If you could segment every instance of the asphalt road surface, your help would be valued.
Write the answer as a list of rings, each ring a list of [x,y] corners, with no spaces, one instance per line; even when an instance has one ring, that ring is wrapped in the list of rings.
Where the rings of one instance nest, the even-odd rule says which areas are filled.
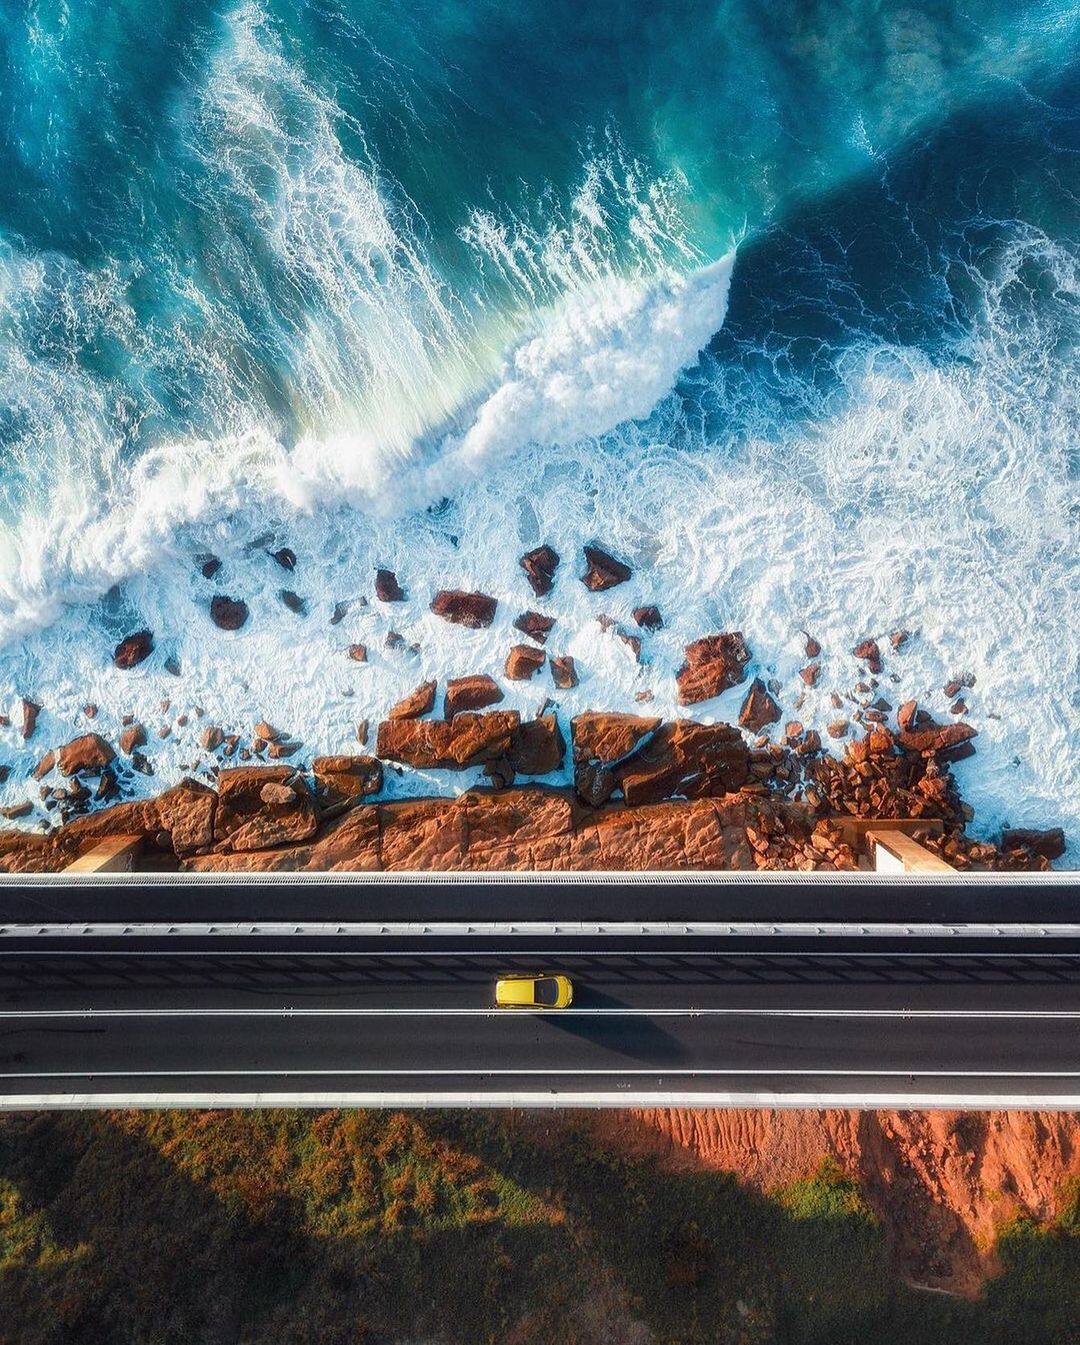
[[[998,936],[920,940],[759,935],[754,938],[492,935],[310,938],[279,930],[271,936],[39,936],[11,931],[0,940],[0,1105],[374,1105],[666,1105],[1037,1106],[1080,1107],[1080,945],[1070,938]],[[547,1014],[493,1009],[494,979],[513,971],[562,971],[574,980],[574,1006]]]

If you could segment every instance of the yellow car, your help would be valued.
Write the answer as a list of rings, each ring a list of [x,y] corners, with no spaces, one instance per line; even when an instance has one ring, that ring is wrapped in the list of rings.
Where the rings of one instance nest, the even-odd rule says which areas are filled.
[[[507,976],[498,980],[496,986],[496,1006],[502,1008],[557,1009],[569,1007],[572,1000],[572,984],[565,975],[538,975]]]

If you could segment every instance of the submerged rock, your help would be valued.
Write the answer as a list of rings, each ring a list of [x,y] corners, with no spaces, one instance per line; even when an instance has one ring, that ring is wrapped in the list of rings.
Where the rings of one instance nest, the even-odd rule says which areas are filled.
[[[131,669],[144,661],[152,652],[154,647],[153,634],[147,630],[141,630],[125,637],[116,647],[113,657],[113,661],[116,667],[125,670]]]
[[[307,600],[293,591],[282,589],[279,595],[282,602],[289,610],[298,615],[307,615]]]
[[[283,547],[278,550],[273,552],[267,552],[268,555],[277,562],[279,566],[289,571],[294,570],[297,562],[297,558],[294,552],[288,547]]]
[[[406,594],[399,584],[395,572],[385,569],[377,569],[375,583],[376,597],[383,602],[399,602],[406,600]]]
[[[1023,849],[1042,856],[1049,861],[1060,858],[1066,851],[1066,840],[1062,827],[1042,830],[1014,828],[1003,831],[1001,845],[1004,850]]]
[[[654,631],[663,627],[663,619],[658,607],[654,605],[648,605],[635,608],[632,613],[633,620],[640,628],[650,631]]]
[[[210,615],[215,625],[226,631],[234,631],[240,629],[248,619],[249,611],[246,602],[223,595],[217,595],[211,600]]]
[[[537,596],[544,596],[553,588],[554,576],[560,561],[559,555],[550,546],[542,545],[526,553],[520,558],[519,563],[525,572],[531,587]]]

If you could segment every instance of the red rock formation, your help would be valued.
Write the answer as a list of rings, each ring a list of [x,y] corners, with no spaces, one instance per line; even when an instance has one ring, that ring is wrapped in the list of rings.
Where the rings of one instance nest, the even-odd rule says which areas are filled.
[[[513,623],[514,628],[543,644],[555,623],[555,618],[530,610],[519,616]]]
[[[558,689],[571,689],[579,684],[574,658],[566,654],[567,656],[552,657],[550,663],[553,682]]]
[[[127,636],[117,645],[114,652],[113,661],[116,667],[125,670],[133,668],[150,656],[154,646],[153,636],[149,630],[142,630]]]
[[[1001,844],[1004,850],[1026,850],[1050,860],[1058,859],[1064,854],[1066,847],[1065,837],[1062,827],[1044,830],[1024,829],[1009,829],[1003,832]]]
[[[755,678],[750,687],[740,709],[739,724],[753,733],[759,733],[769,724],[778,722],[781,717],[780,707],[767,690],[763,681],[759,678]]]
[[[546,657],[542,650],[519,644],[512,647],[507,657],[505,665],[505,675],[512,680],[522,681],[531,679],[543,665]]]
[[[291,842],[303,841],[315,833],[317,822],[312,796],[304,779],[288,766],[252,766],[221,770],[218,782],[218,803],[214,820],[214,840],[224,848],[236,852],[257,851]],[[262,799],[263,786],[270,783],[287,785],[292,793],[289,800],[271,804]]]
[[[403,762],[418,768],[459,769],[509,756],[514,733],[521,720],[516,711],[494,711],[482,714],[466,712],[455,715],[451,721],[387,720],[378,729],[377,752],[380,757]]]
[[[632,574],[631,568],[597,546],[585,545],[584,550],[587,567],[580,579],[593,592],[605,591],[628,580]]]
[[[35,732],[39,715],[42,707],[29,699],[23,698],[21,703],[23,720],[22,725],[22,736],[24,740],[29,740]]]
[[[714,797],[737,791],[747,782],[749,772],[747,749],[740,733],[729,725],[705,725],[684,720],[662,725],[625,763],[614,768],[614,773],[628,805],[652,803],[675,797],[692,798]]]
[[[620,713],[589,712],[574,717],[572,724],[573,757],[576,763],[597,763],[610,766],[626,758],[660,727],[662,721],[655,717],[643,717]]]
[[[546,775],[561,768],[565,752],[565,743],[555,715],[544,715],[534,720],[522,722],[513,732],[508,759],[511,768],[518,774],[530,776]]]
[[[449,622],[476,629],[490,627],[498,607],[497,599],[487,594],[457,590],[440,590],[434,597],[430,605],[431,611]]]
[[[704,637],[685,647],[686,662],[677,674],[680,706],[694,704],[714,697],[743,681],[746,675],[745,666],[750,661],[750,653],[740,631]]]
[[[98,772],[115,758],[115,751],[111,745],[98,734],[91,733],[78,737],[62,747],[58,753],[59,767],[62,774],[69,777],[81,772]]]
[[[1080,1116],[1058,1112],[859,1112],[835,1110],[658,1109],[598,1114],[590,1124],[594,1138],[625,1155],[659,1154],[664,1165],[679,1172],[704,1167],[732,1172],[741,1180],[765,1192],[814,1175],[830,1160],[858,1181],[887,1232],[899,1270],[918,1284],[968,1295],[978,1292],[986,1275],[995,1271],[994,1239],[999,1228],[1020,1215],[1044,1221],[1056,1214],[1070,1177],[1080,1174]]]
[[[462,711],[476,711],[500,702],[504,699],[503,691],[489,675],[472,675],[449,680],[446,687],[444,703],[444,716],[449,720]]]
[[[531,587],[537,596],[545,596],[553,586],[555,572],[560,562],[560,557],[550,546],[542,545],[526,553],[520,558],[519,563],[525,572]]]
[[[317,800],[322,808],[331,809],[380,792],[383,781],[383,764],[375,758],[363,755],[317,756],[312,762],[312,772],[315,782]]]
[[[388,720],[406,720],[415,719],[429,712],[433,709],[437,685],[435,681],[426,681],[401,701],[394,705],[387,713]]]

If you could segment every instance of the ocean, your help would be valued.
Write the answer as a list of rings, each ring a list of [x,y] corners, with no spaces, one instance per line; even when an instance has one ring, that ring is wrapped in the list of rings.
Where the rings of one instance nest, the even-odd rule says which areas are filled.
[[[31,773],[43,750],[91,726],[115,740],[124,714],[146,724],[153,775],[130,783],[144,792],[211,766],[197,736],[209,722],[246,736],[264,717],[315,752],[357,750],[357,722],[377,719],[423,678],[501,671],[518,613],[535,605],[557,617],[548,652],[576,657],[580,686],[555,694],[548,675],[507,687],[506,708],[631,709],[676,715],[674,675],[687,641],[714,630],[741,629],[793,718],[806,630],[823,645],[822,675],[796,714],[822,729],[859,674],[852,645],[903,627],[915,633],[905,653],[887,657],[883,692],[947,716],[946,681],[966,673],[978,754],[955,767],[980,836],[1010,825],[1066,825],[1075,866],[1080,832],[1080,383],[1076,358],[1080,312],[1080,11],[1068,3],[679,0],[658,3],[485,0],[6,0],[0,8],[0,633],[3,805],[39,798]],[[474,632],[439,621],[427,604],[438,587],[481,589],[500,598],[494,626]],[[598,598],[579,583],[582,544],[595,539],[633,566],[632,581]],[[638,659],[599,614],[626,623],[634,606],[656,602],[665,619]],[[552,595],[535,600],[517,558],[545,541],[564,557]],[[138,628],[154,632],[154,655],[131,672],[112,666],[116,641]],[[391,780],[396,793],[450,792],[473,779],[412,771]],[[208,616],[217,592],[248,603],[248,623],[226,634]],[[393,568],[409,596],[401,605],[373,601],[374,568]],[[735,719],[738,690],[700,708],[703,720]],[[20,735],[22,696],[44,706],[34,740]],[[284,546],[298,558],[288,573],[268,554]],[[305,600],[300,614],[282,604],[282,588]]]

